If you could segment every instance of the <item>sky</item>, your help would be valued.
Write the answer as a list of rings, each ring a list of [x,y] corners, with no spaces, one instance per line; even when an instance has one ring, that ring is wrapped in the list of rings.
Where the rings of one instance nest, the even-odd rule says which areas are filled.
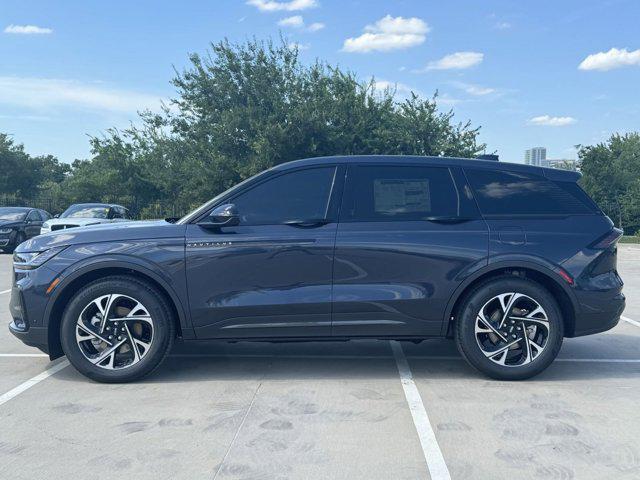
[[[65,162],[90,156],[89,137],[102,135],[110,128],[125,128],[138,121],[137,111],[156,108],[176,94],[170,82],[175,72],[189,66],[189,53],[205,53],[210,43],[226,38],[234,42],[283,36],[299,46],[302,61],[309,64],[317,58],[353,71],[363,80],[374,79],[380,87],[393,86],[399,101],[411,91],[430,98],[438,90],[441,111],[453,110],[456,120],[481,127],[479,140],[487,145],[487,153],[498,153],[501,160],[522,162],[527,147],[546,146],[549,158],[576,158],[575,144],[589,145],[606,140],[613,133],[640,130],[640,36],[638,28],[640,2],[636,0],[480,0],[366,0],[148,0],[99,2],[83,0],[1,0],[0,19],[0,132],[8,133],[31,154],[53,154]]]

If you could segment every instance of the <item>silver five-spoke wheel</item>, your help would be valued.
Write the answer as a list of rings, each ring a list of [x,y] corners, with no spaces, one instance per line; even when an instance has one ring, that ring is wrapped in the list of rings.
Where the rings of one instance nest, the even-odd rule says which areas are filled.
[[[475,335],[476,341],[482,352],[489,360],[501,366],[516,367],[528,364],[535,360],[544,350],[550,337],[550,325],[548,317],[542,306],[533,298],[524,294],[516,292],[510,292],[495,296],[485,303],[477,314],[475,325]]]
[[[154,323],[148,309],[139,301],[129,296],[120,294],[109,294],[97,297],[87,304],[78,317],[76,327],[76,341],[81,352],[87,360],[96,366],[109,370],[123,369],[136,364],[142,360],[149,351],[154,339]]]

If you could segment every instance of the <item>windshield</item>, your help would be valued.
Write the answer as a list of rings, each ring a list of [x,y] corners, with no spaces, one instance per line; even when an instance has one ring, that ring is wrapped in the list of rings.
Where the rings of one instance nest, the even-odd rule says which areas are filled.
[[[108,214],[109,207],[105,206],[93,205],[73,205],[60,215],[60,218],[95,218],[106,219]]]
[[[0,220],[13,221],[20,221],[24,219],[26,215],[26,211],[22,209],[10,208],[0,208]]]

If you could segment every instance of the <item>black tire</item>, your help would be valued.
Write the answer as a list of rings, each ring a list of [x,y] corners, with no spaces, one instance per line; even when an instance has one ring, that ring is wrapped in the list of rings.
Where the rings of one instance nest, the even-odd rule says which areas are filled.
[[[95,381],[106,383],[123,383],[137,380],[149,374],[161,364],[171,350],[175,335],[175,321],[172,310],[164,296],[148,283],[133,277],[125,276],[109,276],[91,283],[76,293],[67,306],[64,312],[61,325],[60,337],[63,350],[71,364],[82,374]],[[153,336],[149,348],[138,362],[132,365],[117,369],[109,370],[93,364],[89,360],[82,351],[76,339],[76,329],[78,319],[86,307],[91,304],[93,300],[99,297],[113,294],[124,295],[142,303],[153,320]]]
[[[486,375],[495,379],[504,380],[522,380],[535,376],[544,370],[553,362],[560,350],[563,339],[563,318],[557,302],[551,293],[541,285],[529,279],[509,275],[496,278],[483,283],[474,289],[464,298],[455,320],[455,339],[459,351],[469,364]],[[548,323],[548,330],[544,347],[540,353],[528,363],[520,365],[515,364],[511,366],[501,365],[488,358],[481,348],[480,341],[476,339],[476,323],[479,312],[485,305],[497,296],[508,292],[517,292],[525,295],[536,301],[545,311]],[[515,347],[514,354],[518,355],[518,350],[523,343],[518,343]],[[521,355],[525,356],[527,351],[521,350]],[[506,336],[509,342],[513,341],[510,336]]]

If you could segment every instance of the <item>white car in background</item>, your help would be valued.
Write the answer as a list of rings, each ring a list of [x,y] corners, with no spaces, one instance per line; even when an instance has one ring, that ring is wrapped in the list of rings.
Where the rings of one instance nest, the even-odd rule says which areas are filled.
[[[65,229],[106,223],[123,222],[129,220],[129,212],[125,207],[114,204],[92,203],[86,203],[82,204],[73,204],[60,215],[43,223],[40,232],[42,234]]]

